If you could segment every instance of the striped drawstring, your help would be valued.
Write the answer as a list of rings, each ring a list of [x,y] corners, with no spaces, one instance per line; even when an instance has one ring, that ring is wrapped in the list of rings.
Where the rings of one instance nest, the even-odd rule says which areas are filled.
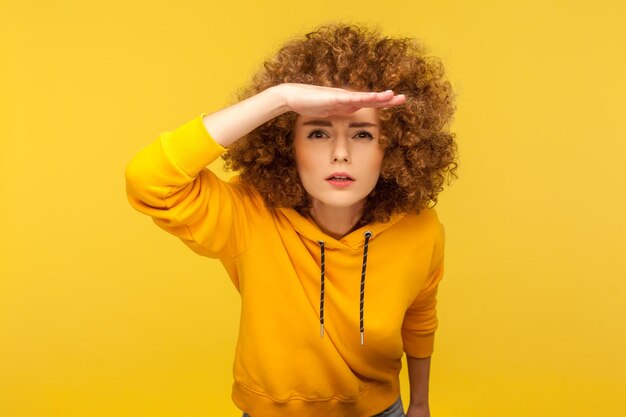
[[[360,310],[360,343],[362,347],[364,344],[364,294],[368,248],[369,240],[372,235],[372,231],[368,231],[364,232],[365,238],[360,287],[360,302],[359,306]],[[324,337],[324,308],[325,286],[325,241],[319,240],[318,243],[320,247],[321,255],[320,273],[321,277],[320,288],[320,337]]]
[[[321,273],[320,296],[320,337],[324,337],[324,296],[325,288],[324,284],[325,276],[325,255],[324,244],[325,242],[320,240],[318,243],[320,245],[321,255],[321,263],[320,267]]]
[[[365,277],[367,260],[368,244],[370,238],[372,234],[369,230],[364,233],[365,238],[363,260],[361,277],[360,298],[360,340],[362,347],[364,344],[364,321],[363,317],[364,301],[364,297]]]

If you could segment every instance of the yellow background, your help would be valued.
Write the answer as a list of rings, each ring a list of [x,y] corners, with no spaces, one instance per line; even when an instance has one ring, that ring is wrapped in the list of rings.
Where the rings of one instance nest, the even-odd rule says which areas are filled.
[[[125,196],[124,167],[140,147],[203,112],[211,112],[231,103],[235,89],[243,86],[260,63],[284,41],[330,19],[379,25],[388,35],[418,36],[446,63],[450,79],[459,95],[455,124],[460,153],[459,178],[441,194],[438,210],[447,232],[446,276],[440,287],[439,306],[440,324],[432,363],[430,397],[432,417],[626,416],[626,267],[624,174],[625,132],[623,121],[626,71],[624,2],[614,1],[365,1],[263,2],[161,1],[0,1],[0,193],[0,417],[107,416],[151,417],[241,416],[229,398],[239,310],[238,295],[217,261],[200,257],[130,207]],[[402,372],[404,402],[409,402],[406,368]]]

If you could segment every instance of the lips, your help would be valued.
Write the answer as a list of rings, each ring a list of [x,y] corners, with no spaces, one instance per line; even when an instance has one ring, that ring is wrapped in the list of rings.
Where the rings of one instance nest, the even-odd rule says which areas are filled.
[[[336,172],[334,173],[333,173],[327,177],[326,176],[326,180],[341,180],[345,181],[349,180],[350,181],[354,181],[354,178],[347,173],[345,172]]]

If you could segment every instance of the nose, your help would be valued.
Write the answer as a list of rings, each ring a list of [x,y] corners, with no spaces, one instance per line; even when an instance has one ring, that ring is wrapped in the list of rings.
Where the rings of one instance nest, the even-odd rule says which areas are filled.
[[[333,162],[342,162],[349,163],[351,162],[351,158],[347,139],[344,137],[339,137],[334,142],[334,146],[332,152]]]

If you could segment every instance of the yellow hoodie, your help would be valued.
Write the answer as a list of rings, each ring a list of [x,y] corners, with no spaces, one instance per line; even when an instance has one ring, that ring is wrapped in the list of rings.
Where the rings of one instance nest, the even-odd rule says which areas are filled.
[[[443,275],[444,229],[433,209],[424,209],[418,214],[396,214],[387,223],[371,223],[338,240],[323,233],[317,225],[290,208],[268,209],[258,193],[247,191],[236,177],[228,181],[219,180],[206,166],[226,150],[212,139],[202,121],[203,114],[173,130],[163,132],[158,139],[139,150],[125,170],[128,201],[137,210],[150,216],[158,226],[178,237],[196,253],[221,260],[241,296],[241,319],[234,366],[233,402],[252,417],[365,417],[374,415],[392,404],[400,395],[399,374],[403,352],[412,357],[422,358],[432,355],[437,324],[436,297],[438,285]]]

